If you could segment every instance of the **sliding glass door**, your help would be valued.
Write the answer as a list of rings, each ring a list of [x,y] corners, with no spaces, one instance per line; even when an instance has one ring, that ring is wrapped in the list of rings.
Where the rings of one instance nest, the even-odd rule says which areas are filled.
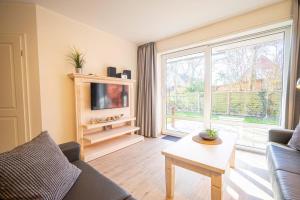
[[[163,56],[162,90],[163,102],[163,132],[167,134],[178,134],[183,135],[211,127],[221,131],[229,132],[238,136],[238,144],[245,146],[265,149],[268,129],[280,126],[282,115],[282,102],[285,93],[283,85],[284,79],[287,75],[289,51],[288,28],[283,28],[276,30],[231,40],[227,42],[217,43],[211,44],[204,47],[185,50]]]
[[[284,57],[284,33],[278,33],[218,46],[212,48],[212,82],[211,86],[212,96],[212,104],[211,117],[213,127],[218,129],[237,134],[239,139],[238,144],[251,147],[264,148],[267,140],[268,129],[279,126],[281,118],[282,92]]]
[[[165,122],[164,126],[166,131],[178,134],[183,134],[191,132],[202,127],[203,127],[204,99],[204,86],[205,54],[199,50],[194,50],[192,51],[182,52],[166,58],[164,79],[165,115]]]

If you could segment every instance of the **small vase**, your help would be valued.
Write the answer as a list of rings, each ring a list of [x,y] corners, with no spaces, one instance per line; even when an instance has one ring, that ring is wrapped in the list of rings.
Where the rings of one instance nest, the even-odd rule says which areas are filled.
[[[82,68],[75,68],[76,73],[77,73],[81,74],[82,72]]]

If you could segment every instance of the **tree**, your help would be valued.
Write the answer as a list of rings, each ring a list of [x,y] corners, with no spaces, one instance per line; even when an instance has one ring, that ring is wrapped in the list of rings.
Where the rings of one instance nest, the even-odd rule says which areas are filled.
[[[168,99],[168,112],[173,109],[178,110],[192,111],[197,110],[201,110],[200,99],[200,93],[204,91],[204,81],[203,83],[204,75],[204,54],[194,54],[192,55],[186,56],[179,58],[172,59],[168,60],[167,65],[166,76],[167,78],[166,83]],[[199,93],[195,97],[195,92]]]

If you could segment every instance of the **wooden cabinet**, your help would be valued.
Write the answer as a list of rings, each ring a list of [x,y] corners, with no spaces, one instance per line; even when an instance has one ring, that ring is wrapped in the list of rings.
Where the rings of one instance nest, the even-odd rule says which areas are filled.
[[[74,83],[75,102],[76,112],[76,133],[77,142],[81,144],[81,159],[85,161],[89,161],[136,143],[144,140],[143,136],[137,135],[134,133],[140,128],[135,126],[134,107],[134,80],[98,76],[94,75],[69,74],[69,77],[73,79]],[[129,85],[129,106],[124,108],[119,108],[99,110],[91,110],[90,105],[91,100],[90,85],[92,82],[112,84]],[[91,119],[110,117],[110,116],[124,114],[123,118],[113,121],[94,124],[90,124]]]

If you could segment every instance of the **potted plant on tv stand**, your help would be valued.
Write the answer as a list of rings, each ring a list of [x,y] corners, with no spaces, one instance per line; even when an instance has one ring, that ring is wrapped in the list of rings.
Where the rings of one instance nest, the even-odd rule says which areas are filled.
[[[85,63],[84,55],[77,49],[74,47],[73,47],[71,52],[68,56],[69,61],[73,64],[75,68],[75,72],[78,73],[82,73],[83,66]]]

